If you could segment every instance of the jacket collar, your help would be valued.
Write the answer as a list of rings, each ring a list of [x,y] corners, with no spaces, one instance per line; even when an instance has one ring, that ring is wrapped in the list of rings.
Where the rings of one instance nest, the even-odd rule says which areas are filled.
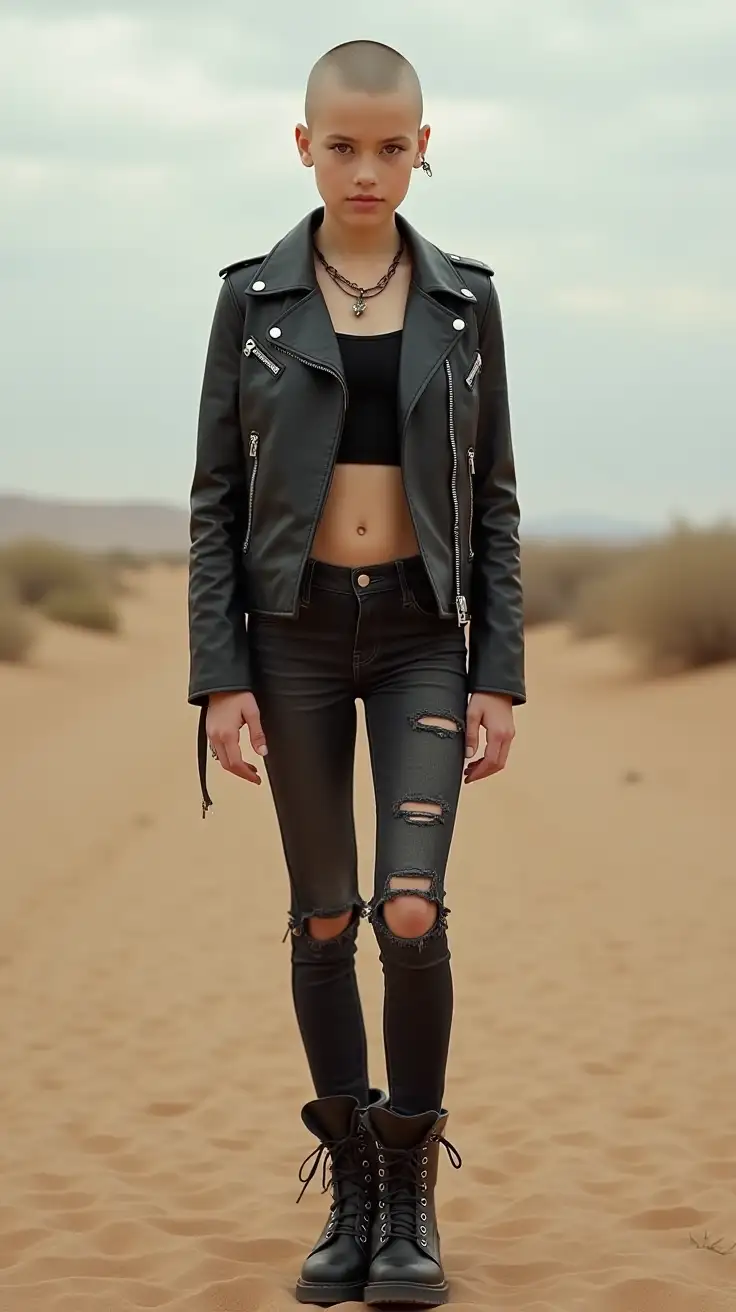
[[[272,249],[249,280],[245,292],[261,298],[299,290],[311,291],[317,287],[313,251],[313,234],[323,218],[324,208],[318,207],[303,217]],[[425,238],[401,215],[396,213],[397,226],[411,253],[413,265],[412,283],[428,295],[444,294],[466,304],[476,300],[463,285],[455,266],[439,248]]]

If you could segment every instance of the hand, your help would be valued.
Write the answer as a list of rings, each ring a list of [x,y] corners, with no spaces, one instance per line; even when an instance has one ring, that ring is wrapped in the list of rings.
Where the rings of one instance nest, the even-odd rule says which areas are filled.
[[[464,783],[473,782],[497,773],[504,769],[515,733],[512,698],[506,695],[479,692],[471,694],[466,715],[466,758],[472,758],[478,751],[480,725],[484,726],[486,741],[484,754],[481,759],[467,766],[464,777]]]
[[[243,725],[247,725],[252,749],[261,756],[267,755],[266,741],[261,724],[258,706],[253,694],[249,692],[230,692],[226,693],[214,693],[210,695],[206,719],[206,733],[212,748],[223,769],[259,786],[262,782],[255,767],[243,759],[240,747],[240,731]]]

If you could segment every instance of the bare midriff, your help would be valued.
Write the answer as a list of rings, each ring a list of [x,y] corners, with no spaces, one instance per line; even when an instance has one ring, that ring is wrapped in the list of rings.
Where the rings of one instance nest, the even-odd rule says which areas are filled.
[[[336,464],[331,487],[313,543],[312,554],[315,558],[330,564],[356,567],[409,557],[418,553],[419,549],[404,488],[401,470],[398,466],[356,464]]]

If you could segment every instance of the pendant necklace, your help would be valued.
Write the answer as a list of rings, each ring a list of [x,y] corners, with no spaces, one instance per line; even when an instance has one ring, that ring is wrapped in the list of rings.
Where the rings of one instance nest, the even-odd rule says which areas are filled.
[[[315,253],[328,274],[338,287],[349,295],[357,292],[357,297],[351,307],[357,318],[361,316],[366,308],[366,301],[384,290],[396,270],[403,254],[405,247],[402,239],[399,249],[386,272],[373,287],[364,288],[349,280],[333,266],[328,264],[318,247],[314,244]]]

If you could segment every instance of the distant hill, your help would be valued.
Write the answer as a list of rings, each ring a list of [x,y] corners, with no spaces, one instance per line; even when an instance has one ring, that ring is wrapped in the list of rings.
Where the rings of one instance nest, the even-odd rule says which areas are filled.
[[[187,508],[181,506],[139,502],[75,502],[21,495],[0,494],[0,542],[20,537],[39,536],[87,550],[100,551],[123,549],[144,553],[153,552],[187,552],[189,544],[189,516]]]
[[[139,552],[187,552],[189,544],[189,514],[187,506],[141,502],[75,502],[18,494],[0,494],[0,542],[23,536],[41,536],[85,549],[99,551],[123,549]],[[523,521],[523,537],[556,539],[579,538],[614,541],[623,541],[652,534],[652,529],[638,523],[586,514],[569,514]]]

